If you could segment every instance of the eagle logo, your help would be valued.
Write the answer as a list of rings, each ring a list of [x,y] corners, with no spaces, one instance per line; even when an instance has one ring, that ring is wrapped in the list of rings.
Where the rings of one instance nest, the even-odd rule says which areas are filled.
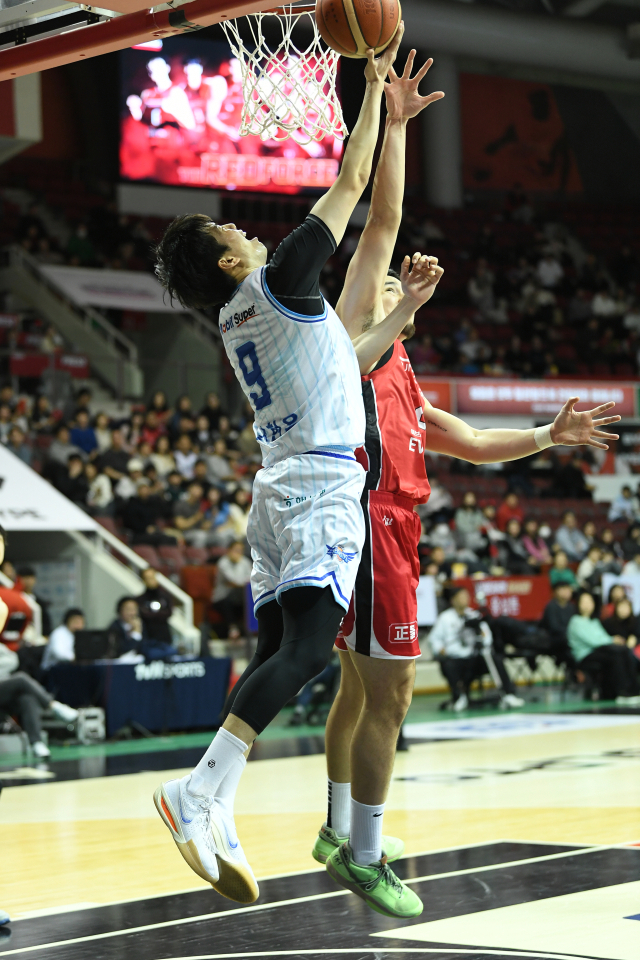
[[[341,545],[337,544],[333,546],[327,545],[326,544],[327,554],[330,558],[336,557],[339,562],[349,563],[357,556],[357,552],[347,552]]]

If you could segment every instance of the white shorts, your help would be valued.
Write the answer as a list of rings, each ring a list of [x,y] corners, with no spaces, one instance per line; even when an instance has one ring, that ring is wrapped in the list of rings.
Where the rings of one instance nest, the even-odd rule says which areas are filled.
[[[253,560],[251,583],[255,608],[281,595],[285,590],[299,586],[331,587],[336,601],[347,610],[353,590],[365,534],[364,520],[360,501],[366,473],[355,459],[341,454],[315,453],[293,456],[260,471],[256,476],[247,533]]]

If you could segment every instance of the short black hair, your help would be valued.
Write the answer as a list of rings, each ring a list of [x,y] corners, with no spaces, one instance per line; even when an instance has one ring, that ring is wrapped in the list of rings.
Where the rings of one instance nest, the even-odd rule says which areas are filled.
[[[66,626],[70,620],[74,617],[79,616],[84,618],[84,612],[79,608],[69,608],[65,613],[63,618],[63,622]]]
[[[398,280],[401,280],[400,274],[396,270],[391,267],[389,267],[386,275],[394,278]]]
[[[220,259],[229,248],[218,241],[209,228],[213,222],[208,216],[201,214],[190,214],[176,217],[169,226],[155,250],[155,274],[169,294],[171,300],[177,300],[185,308],[205,308],[226,302],[231,296],[237,285],[217,264]]]
[[[127,603],[132,601],[137,604],[137,598],[132,596],[123,596],[118,602],[116,607],[116,611],[119,615],[123,606]]]
[[[29,577],[36,577],[36,572],[34,568],[29,566],[23,566],[18,568],[17,573],[20,578]]]

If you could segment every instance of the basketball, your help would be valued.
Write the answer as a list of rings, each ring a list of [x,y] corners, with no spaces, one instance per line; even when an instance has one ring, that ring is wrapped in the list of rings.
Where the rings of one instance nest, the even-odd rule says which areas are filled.
[[[327,45],[344,56],[355,58],[365,58],[367,49],[372,48],[377,55],[382,52],[394,38],[401,19],[401,8],[399,0],[316,0],[316,20],[319,32]]]

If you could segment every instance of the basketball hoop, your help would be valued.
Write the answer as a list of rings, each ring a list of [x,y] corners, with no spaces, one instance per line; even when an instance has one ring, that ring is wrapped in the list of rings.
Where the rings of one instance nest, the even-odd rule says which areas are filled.
[[[251,32],[253,49],[248,48],[241,36],[236,19],[221,22],[232,51],[240,65],[244,102],[244,108],[239,132],[241,136],[256,135],[263,140],[281,141],[291,138],[303,146],[330,136],[342,139],[347,133],[336,89],[336,73],[339,54],[325,45],[318,34],[313,5],[286,5],[267,12],[247,14],[243,19],[247,21]],[[264,35],[263,28],[265,17],[279,28],[279,37],[272,51]],[[299,24],[312,30],[312,38],[306,46],[298,46],[291,36]]]

